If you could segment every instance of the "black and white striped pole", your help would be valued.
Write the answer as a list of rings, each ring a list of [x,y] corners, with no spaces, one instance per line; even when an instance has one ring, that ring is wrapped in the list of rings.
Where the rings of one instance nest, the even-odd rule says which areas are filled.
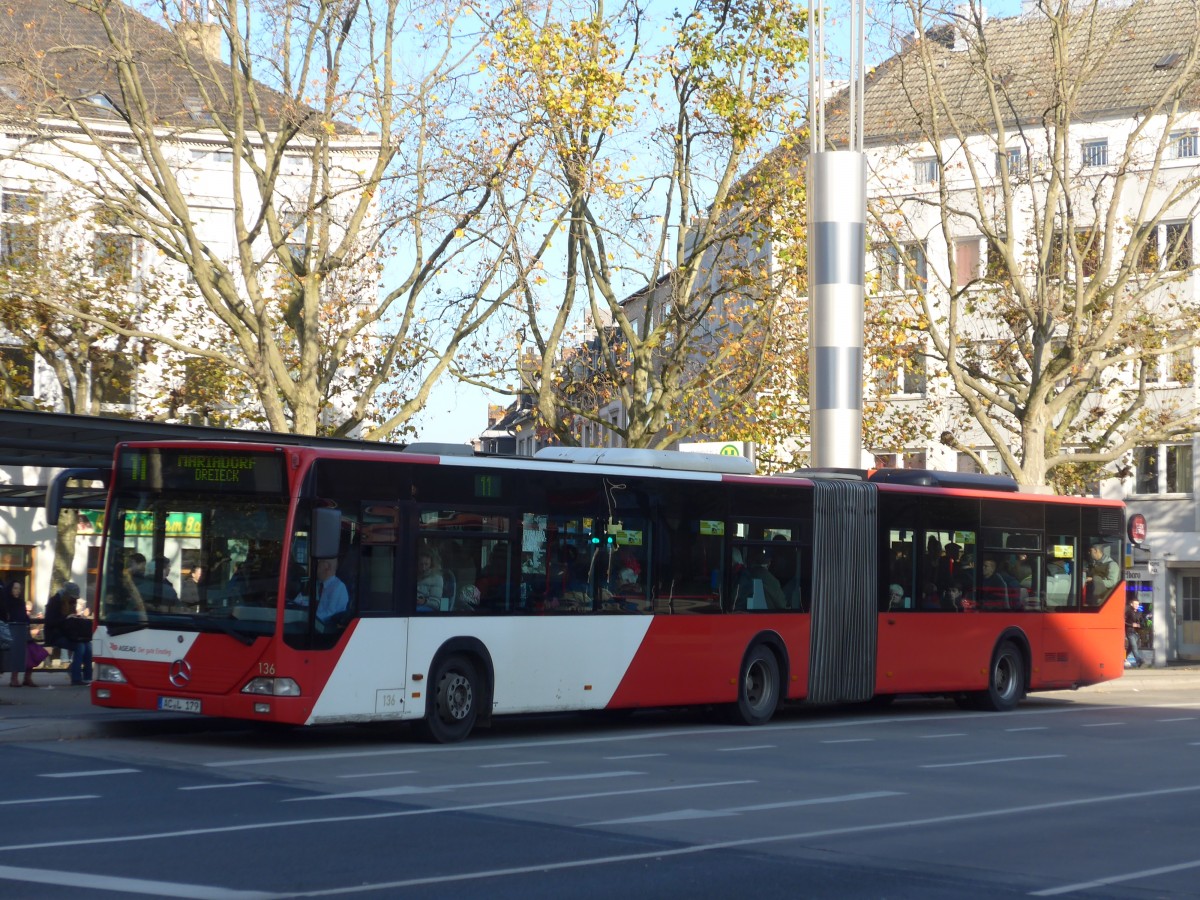
[[[825,28],[823,0],[809,0],[810,44],[809,93],[809,153],[807,171],[808,221],[808,285],[810,321],[809,376],[811,465],[817,467],[860,468],[862,456],[862,398],[866,208],[866,164],[863,149],[863,116],[865,28],[864,0],[851,0],[851,44],[847,107],[847,149],[828,149],[825,136],[826,80],[824,76]]]

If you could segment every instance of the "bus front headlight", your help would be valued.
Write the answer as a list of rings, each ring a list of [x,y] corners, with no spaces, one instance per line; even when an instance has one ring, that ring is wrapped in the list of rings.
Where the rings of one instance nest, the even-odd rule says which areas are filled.
[[[119,683],[126,683],[127,680],[121,671],[117,666],[104,663],[96,664],[94,675],[97,682]]]
[[[270,696],[293,697],[299,697],[301,693],[298,685],[292,678],[272,677],[258,677],[253,679],[242,689],[242,693]]]

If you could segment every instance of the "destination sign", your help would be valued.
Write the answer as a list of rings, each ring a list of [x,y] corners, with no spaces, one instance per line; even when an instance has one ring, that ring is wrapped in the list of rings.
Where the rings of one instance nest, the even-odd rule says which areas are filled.
[[[283,456],[278,453],[255,453],[215,450],[194,451],[162,448],[128,450],[122,453],[118,470],[118,483],[120,487],[145,490],[193,490],[221,493],[250,493],[281,494],[285,485]]]

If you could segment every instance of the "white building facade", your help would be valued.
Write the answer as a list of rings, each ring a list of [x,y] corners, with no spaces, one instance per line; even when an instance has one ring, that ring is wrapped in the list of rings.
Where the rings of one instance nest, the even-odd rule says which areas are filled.
[[[170,339],[192,346],[220,340],[232,345],[202,301],[190,270],[157,247],[146,229],[130,228],[109,215],[101,198],[105,186],[131,180],[116,169],[152,176],[134,132],[121,124],[107,74],[98,70],[96,92],[87,98],[96,120],[47,113],[31,120],[20,66],[0,65],[0,106],[6,126],[0,136],[0,271],[10,298],[27,299],[30,289],[57,291],[34,317],[7,316],[0,328],[4,406],[189,424],[263,427],[262,412],[250,390],[198,389],[203,377],[194,357],[171,347]],[[195,117],[184,125],[164,120],[155,135],[181,193],[203,253],[228,262],[226,270],[248,301],[234,217],[264,206],[253,179],[244,175],[248,160],[264,161],[263,136],[248,133],[238,179],[230,136],[212,125],[210,111],[189,101]],[[292,134],[269,199],[287,225],[285,253],[312,252],[306,233],[307,205],[315,194],[352,208],[377,157],[378,138],[338,125],[318,173],[304,133]],[[0,505],[0,581],[22,580],[38,611],[52,590],[57,528],[40,506]],[[100,515],[80,512],[71,579],[84,587],[93,581],[102,527]],[[47,465],[0,466],[0,489],[47,484],[56,472],[54,448],[46,447]],[[249,250],[266,283],[287,290],[287,275],[275,261],[280,251],[265,228]],[[22,22],[60,21],[58,0],[23,0],[8,12],[18,33]],[[126,334],[73,319],[54,307],[73,299],[87,312],[125,325]],[[373,260],[366,256],[351,273],[366,303],[373,300],[379,274]],[[334,385],[332,402],[350,409],[356,397]],[[139,18],[138,27],[161,30],[165,42],[169,31]],[[86,54],[86,32],[75,35],[77,49]],[[181,560],[174,560],[173,578],[183,575]],[[13,56],[12,32],[5,31],[8,54]],[[169,339],[158,344],[147,335]]]
[[[1097,375],[1071,415],[1080,423],[1062,449],[1084,455],[1091,447],[1128,446],[1123,454],[1075,488],[1124,499],[1132,512],[1145,514],[1150,532],[1144,548],[1125,547],[1130,590],[1137,593],[1153,626],[1144,636],[1143,654],[1158,665],[1200,657],[1200,517],[1195,499],[1197,442],[1196,317],[1200,304],[1195,222],[1200,205],[1200,111],[1196,61],[1193,5],[1167,2],[1078,6],[1078,16],[1096,22],[1094,44],[1075,47],[1079,94],[1055,106],[1046,15],[1034,8],[1014,19],[987,21],[974,6],[959,20],[932,29],[880,67],[866,90],[865,110],[872,232],[868,237],[868,304],[910,311],[926,328],[913,331],[896,367],[865,372],[866,395],[925,417],[932,440],[914,435],[912,443],[870,448],[880,465],[1006,472],[1006,451],[1021,459],[1020,434],[1005,404],[1022,391],[1006,389],[1005,379],[1050,394]],[[951,383],[946,359],[953,355],[994,427],[989,434]],[[1104,345],[1099,355],[1083,354],[1055,376],[1049,366],[1065,345]],[[1088,325],[1089,304],[1112,309],[1116,332],[1102,339],[1100,316]],[[1019,332],[1044,312],[1045,333],[1026,340]],[[1024,294],[1003,284],[1021,271]],[[1060,406],[1046,420],[1047,429],[1066,414]]]

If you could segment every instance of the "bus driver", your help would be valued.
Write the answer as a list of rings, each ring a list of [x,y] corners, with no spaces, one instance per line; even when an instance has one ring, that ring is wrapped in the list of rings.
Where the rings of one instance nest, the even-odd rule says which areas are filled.
[[[341,624],[333,620],[341,613],[345,612],[349,605],[348,591],[345,584],[336,575],[338,561],[335,557],[316,560],[317,585],[315,591],[317,598],[316,618],[319,625],[327,631]],[[298,606],[307,607],[310,599],[302,593],[291,602]]]

